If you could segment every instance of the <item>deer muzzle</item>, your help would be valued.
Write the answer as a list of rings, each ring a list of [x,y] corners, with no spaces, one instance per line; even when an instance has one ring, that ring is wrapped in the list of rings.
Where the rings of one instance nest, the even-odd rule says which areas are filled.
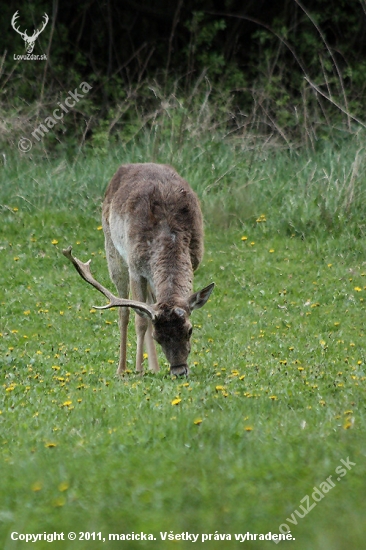
[[[176,365],[170,367],[170,374],[173,376],[188,376],[190,372],[189,368],[186,362],[182,364]]]

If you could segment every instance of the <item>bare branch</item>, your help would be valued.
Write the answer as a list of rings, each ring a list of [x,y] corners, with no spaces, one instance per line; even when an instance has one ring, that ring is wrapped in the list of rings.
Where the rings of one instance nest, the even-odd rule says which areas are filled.
[[[305,80],[309,83],[312,88],[330,102],[334,105],[351,119],[352,119],[365,128],[366,128],[366,124],[354,116],[350,113],[342,106],[336,102],[330,97],[326,94],[317,86],[306,76],[305,75]]]

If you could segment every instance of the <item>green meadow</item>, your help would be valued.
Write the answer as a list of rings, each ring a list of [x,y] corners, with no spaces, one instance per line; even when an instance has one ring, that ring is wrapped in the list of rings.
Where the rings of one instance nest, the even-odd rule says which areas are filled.
[[[289,533],[292,540],[278,543],[294,550],[358,550],[365,547],[366,441],[365,435],[366,189],[364,135],[320,143],[313,151],[223,139],[191,140],[177,149],[148,135],[107,151],[84,150],[73,157],[62,153],[51,158],[37,151],[22,155],[10,151],[5,154],[1,172],[0,405],[0,545],[2,549],[49,548],[75,549],[104,548],[190,548],[186,533],[199,535],[196,544],[206,548],[275,548],[273,541],[259,539],[259,535]],[[107,183],[121,163],[150,161],[171,163],[199,194],[205,219],[205,257],[195,276],[195,290],[215,281],[215,289],[206,307],[191,314],[194,325],[189,379],[171,379],[164,357],[160,351],[160,373],[134,373],[135,343],[133,321],[129,327],[128,372],[121,378],[116,378],[119,338],[116,310],[98,311],[92,305],[104,305],[104,298],[81,279],[61,251],[71,244],[75,255],[84,262],[90,258],[93,275],[110,289],[100,217],[102,196]],[[54,533],[64,533],[64,541],[25,542],[20,535]],[[137,540],[133,534],[151,535],[155,540]],[[109,534],[125,535],[123,542],[109,539]],[[69,532],[76,534],[76,541],[66,538]],[[243,539],[248,532],[257,540]]]

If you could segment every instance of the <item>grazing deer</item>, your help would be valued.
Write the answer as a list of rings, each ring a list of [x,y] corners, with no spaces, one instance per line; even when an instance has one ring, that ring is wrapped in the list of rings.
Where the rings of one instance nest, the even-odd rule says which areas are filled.
[[[129,307],[136,311],[135,323],[137,338],[136,371],[142,372],[144,340],[148,354],[149,367],[156,373],[159,369],[156,351],[153,339],[160,344],[169,363],[171,375],[189,375],[187,360],[190,350],[190,340],[192,328],[189,318],[192,311],[205,305],[214,287],[214,283],[192,294],[193,274],[203,257],[203,221],[198,198],[185,180],[171,166],[148,163],[122,165],[112,179],[106,191],[102,211],[102,220],[105,237],[105,248],[110,276],[117,289],[119,297],[115,296],[93,278],[90,271],[90,261],[84,264],[72,256],[70,247],[62,252],[74,265],[81,276],[109,299],[110,303],[100,309],[118,306],[121,339],[118,375],[126,370],[127,327],[129,318]],[[129,289],[133,299],[129,300]]]

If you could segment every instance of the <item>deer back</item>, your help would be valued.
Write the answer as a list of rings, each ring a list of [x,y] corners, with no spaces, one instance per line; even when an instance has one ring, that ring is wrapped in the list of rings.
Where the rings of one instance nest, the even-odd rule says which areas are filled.
[[[106,191],[103,207],[103,215],[104,227],[109,231],[114,245],[132,271],[151,280],[154,273],[156,279],[158,269],[174,271],[174,266],[178,264],[180,270],[196,270],[203,256],[203,221],[198,198],[185,180],[169,165],[147,164],[123,164],[112,179]]]

